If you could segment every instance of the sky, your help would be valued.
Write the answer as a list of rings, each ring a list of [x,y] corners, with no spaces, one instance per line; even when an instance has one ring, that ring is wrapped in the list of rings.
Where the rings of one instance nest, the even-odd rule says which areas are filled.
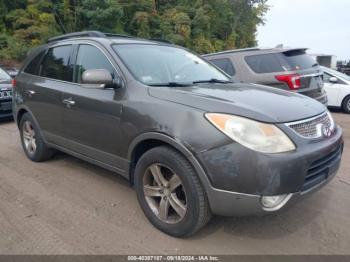
[[[270,9],[267,13],[265,19],[265,25],[259,26],[257,37],[259,47],[274,47],[279,44],[290,47],[305,47],[310,48],[309,53],[318,53],[336,55],[339,60],[350,60],[350,0],[268,0],[268,5],[270,5]]]

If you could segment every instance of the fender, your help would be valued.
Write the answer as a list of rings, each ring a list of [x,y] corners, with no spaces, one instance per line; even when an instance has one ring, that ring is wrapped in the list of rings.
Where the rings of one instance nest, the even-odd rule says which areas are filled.
[[[133,140],[130,145],[128,151],[127,158],[130,162],[132,159],[132,155],[134,150],[138,144],[144,141],[152,139],[154,140],[158,140],[170,145],[184,155],[188,161],[192,164],[200,179],[204,188],[208,192],[212,188],[211,184],[204,170],[199,162],[193,153],[184,145],[180,141],[165,134],[161,133],[154,132],[145,133],[140,135]]]
[[[22,104],[18,106],[17,107],[13,114],[14,115],[14,119],[16,123],[18,128],[20,123],[17,122],[18,114],[19,111],[24,110],[31,116],[34,121],[34,124],[38,127],[39,131],[39,133],[41,137],[45,143],[48,143],[44,136],[43,135],[41,128],[37,120],[32,112],[28,107],[23,104]]]

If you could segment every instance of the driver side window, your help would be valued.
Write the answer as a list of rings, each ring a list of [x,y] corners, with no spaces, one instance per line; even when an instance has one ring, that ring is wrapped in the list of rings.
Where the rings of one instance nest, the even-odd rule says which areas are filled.
[[[332,76],[325,72],[324,71],[323,79],[325,83],[329,83],[329,80]]]
[[[117,78],[117,74],[114,68],[103,52],[102,52],[97,48],[91,45],[83,44],[79,46],[78,52],[75,69],[75,82],[80,83],[82,83],[82,77],[83,73],[87,70],[94,69],[105,69],[111,73],[113,79]]]

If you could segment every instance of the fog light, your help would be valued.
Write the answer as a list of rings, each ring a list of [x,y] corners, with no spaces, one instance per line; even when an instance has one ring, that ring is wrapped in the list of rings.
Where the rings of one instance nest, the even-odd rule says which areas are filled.
[[[291,198],[292,194],[282,194],[284,195],[268,196],[262,196],[261,200],[261,204],[262,204],[264,210],[269,211],[275,211],[283,207],[288,201]]]

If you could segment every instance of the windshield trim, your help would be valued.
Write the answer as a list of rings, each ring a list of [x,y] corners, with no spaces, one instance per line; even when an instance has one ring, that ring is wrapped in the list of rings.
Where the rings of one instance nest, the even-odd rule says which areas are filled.
[[[200,55],[186,48],[179,46],[171,44],[163,43],[157,43],[159,42],[154,43],[150,42],[145,42],[147,43],[112,43],[111,46],[112,49],[116,55],[120,60],[134,79],[143,85],[148,86],[152,86],[152,84],[149,85],[141,81],[134,73],[129,67],[127,63],[125,61],[120,55],[118,51],[113,47],[115,46],[128,45],[137,45],[146,46],[144,45],[151,46],[161,46],[175,48],[183,50],[188,52],[194,55],[205,63],[219,72],[223,75],[229,79],[226,80],[230,81],[232,80],[230,76],[226,73],[221,70],[220,70],[214,65],[213,65]]]

